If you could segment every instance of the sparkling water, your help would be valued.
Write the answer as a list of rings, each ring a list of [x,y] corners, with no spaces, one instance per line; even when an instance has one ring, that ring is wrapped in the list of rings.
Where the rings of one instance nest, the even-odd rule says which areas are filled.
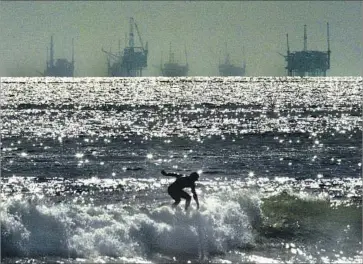
[[[82,262],[135,263],[207,262],[212,263],[311,263],[362,263],[362,77],[313,78],[265,77],[222,78],[218,77],[158,78],[48,78],[1,78],[1,253],[3,262],[36,263],[78,263]],[[196,187],[201,206],[198,212],[193,200],[189,211],[184,211],[184,200],[174,211],[170,206],[173,201],[167,194],[167,188],[174,178],[161,176],[161,170],[189,175],[193,171],[202,172]]]

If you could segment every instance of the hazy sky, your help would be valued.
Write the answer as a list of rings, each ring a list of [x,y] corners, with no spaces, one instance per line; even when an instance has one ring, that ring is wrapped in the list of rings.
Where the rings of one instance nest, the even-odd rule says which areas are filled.
[[[0,76],[38,76],[37,71],[44,72],[47,48],[52,34],[54,34],[55,58],[66,58],[71,60],[71,43],[73,37],[75,44],[75,76],[105,76],[107,71],[106,64],[106,56],[100,49],[117,51],[119,39],[123,48],[126,34],[129,30],[129,16],[135,17],[144,42],[148,41],[149,45],[148,67],[144,72],[145,76],[159,75],[161,55],[166,62],[171,41],[178,62],[185,63],[184,45],[187,49],[190,75],[217,75],[219,59],[223,60],[226,42],[233,64],[241,64],[246,59],[248,76],[281,76],[286,75],[284,58],[277,53],[286,54],[286,33],[289,33],[290,47],[291,51],[303,50],[303,25],[307,24],[308,42],[308,49],[327,51],[326,22],[330,23],[331,55],[331,68],[328,72],[328,76],[362,75],[363,56],[362,51],[363,34],[362,13],[362,1],[214,1],[47,1],[20,2],[15,1],[1,1],[0,6],[1,44],[0,57]]]

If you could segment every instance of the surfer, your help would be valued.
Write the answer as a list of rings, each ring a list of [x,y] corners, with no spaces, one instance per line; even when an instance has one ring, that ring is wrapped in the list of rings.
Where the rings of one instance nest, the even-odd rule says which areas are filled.
[[[195,181],[197,181],[200,175],[196,172],[192,172],[189,176],[185,176],[181,174],[175,173],[167,173],[163,170],[162,169],[161,174],[165,176],[172,176],[177,178],[168,188],[168,193],[175,201],[172,206],[175,207],[180,203],[181,199],[182,198],[186,200],[185,205],[185,210],[187,210],[190,204],[191,200],[191,196],[182,189],[189,187],[190,187],[193,194],[193,197],[197,205],[197,209],[199,209],[199,204],[198,197],[195,190]]]

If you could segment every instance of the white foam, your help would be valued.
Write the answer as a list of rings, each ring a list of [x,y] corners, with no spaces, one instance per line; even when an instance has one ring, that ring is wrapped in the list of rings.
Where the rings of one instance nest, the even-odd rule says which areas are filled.
[[[36,204],[32,202],[15,200],[10,198],[1,208],[2,238],[6,242],[5,255],[18,255],[23,256],[59,254],[64,257],[95,258],[102,256],[148,259],[149,254],[159,253],[166,255],[196,258],[216,253],[223,253],[232,248],[242,247],[253,242],[252,228],[249,222],[249,217],[237,200],[222,201],[217,197],[212,197],[206,201],[203,201],[200,211],[192,211],[186,212],[181,208],[174,210],[169,206],[164,206],[150,210],[130,208],[123,208],[121,204],[94,207],[89,205],[63,204],[47,204],[44,200]]]

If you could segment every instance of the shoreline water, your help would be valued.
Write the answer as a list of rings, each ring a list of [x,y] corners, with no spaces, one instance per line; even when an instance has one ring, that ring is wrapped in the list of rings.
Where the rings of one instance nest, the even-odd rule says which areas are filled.
[[[284,78],[144,78],[76,78],[72,79],[42,78],[2,78],[1,183],[1,249],[3,262],[36,263],[71,263],[90,262],[161,263],[182,261],[220,263],[242,262],[255,263],[316,263],[347,262],[360,263],[362,252],[362,198],[362,131],[361,108],[362,78]],[[172,179],[167,179],[160,174],[161,169],[187,174],[199,170],[203,171],[196,188],[201,200],[201,211],[191,210],[187,214],[180,208],[173,212],[169,205],[171,201],[166,190]]]

